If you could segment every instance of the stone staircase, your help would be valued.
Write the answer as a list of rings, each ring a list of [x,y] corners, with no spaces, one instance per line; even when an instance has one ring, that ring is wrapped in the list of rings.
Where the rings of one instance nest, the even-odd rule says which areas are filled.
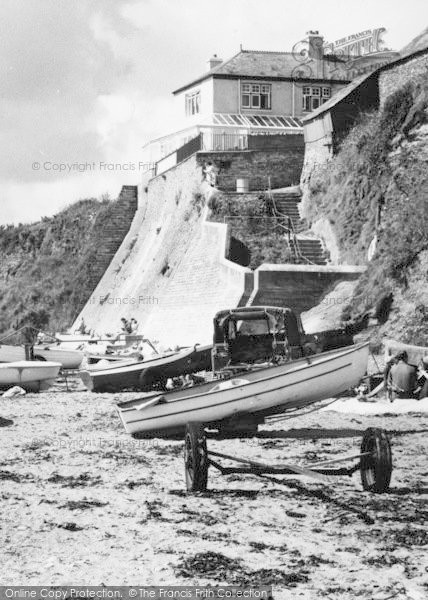
[[[291,218],[295,232],[298,233],[305,229],[305,225],[301,218],[298,205],[301,200],[300,194],[273,193],[274,198],[276,207],[279,212]]]
[[[298,240],[298,244],[301,254],[309,261],[314,264],[321,265],[326,265],[328,261],[327,260],[327,256],[322,244],[321,240],[317,238],[307,238],[297,235]]]
[[[307,230],[307,225],[301,218],[299,208],[299,204],[301,200],[301,194],[293,189],[289,192],[272,192],[276,212],[279,216],[280,221],[283,221],[282,225],[287,225],[288,218],[291,219],[294,231],[296,234],[298,249],[304,258],[303,261],[297,260],[304,263],[308,261],[313,264],[320,265],[326,265],[328,261],[328,257],[320,239],[312,236],[302,234],[303,231]],[[290,245],[293,247],[294,243],[292,240]]]

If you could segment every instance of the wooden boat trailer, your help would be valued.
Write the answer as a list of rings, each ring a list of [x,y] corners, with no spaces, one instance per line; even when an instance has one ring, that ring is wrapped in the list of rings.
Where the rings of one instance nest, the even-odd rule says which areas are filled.
[[[274,465],[250,460],[246,458],[239,458],[213,451],[208,451],[207,444],[207,437],[203,423],[189,423],[186,427],[185,435],[184,454],[186,487],[188,492],[206,491],[207,487],[209,466],[215,468],[225,475],[235,473],[258,475],[303,475],[328,483],[328,476],[351,476],[355,472],[360,470],[363,489],[375,493],[385,493],[389,488],[392,470],[392,457],[389,439],[385,430],[376,428],[369,428],[364,432],[359,452],[331,460],[321,461],[312,465],[301,466],[290,464]],[[234,462],[241,466],[225,466],[215,459],[226,459]],[[354,461],[353,466],[341,467],[331,466],[338,463]]]

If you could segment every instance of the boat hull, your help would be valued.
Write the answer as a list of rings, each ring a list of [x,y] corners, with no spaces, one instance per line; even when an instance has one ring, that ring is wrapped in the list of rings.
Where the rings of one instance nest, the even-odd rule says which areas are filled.
[[[223,382],[215,381],[190,388],[165,393],[157,404],[154,395],[118,404],[117,409],[126,431],[131,434],[150,437],[174,435],[183,430],[188,422],[216,423],[245,415],[252,415],[259,417],[294,410],[342,393],[359,382],[366,372],[369,348],[366,343],[293,361],[277,366],[238,375],[234,380]]]
[[[385,362],[391,359],[391,357],[395,355],[399,352],[407,351],[408,356],[408,362],[411,364],[418,365],[422,358],[428,355],[428,347],[425,347],[407,344],[394,340],[389,339],[384,341],[385,351]]]
[[[83,359],[83,352],[75,350],[67,350],[61,349],[56,346],[40,345],[36,345],[33,350],[36,360],[55,362],[59,362],[62,368],[71,369],[77,369],[80,365]],[[25,361],[25,350],[22,346],[4,345],[0,345],[0,363],[2,362],[9,363],[7,362]]]
[[[0,389],[6,389],[14,385],[18,385],[27,391],[42,391],[49,388],[54,382],[58,375],[61,365],[60,363],[47,361],[17,361],[0,364]]]
[[[182,352],[176,352],[159,357],[155,356],[145,361],[134,362],[124,361],[120,363],[113,363],[107,367],[99,369],[82,370],[79,374],[86,388],[95,392],[116,392],[125,389],[150,389],[150,382],[182,375],[208,369],[211,363],[211,345],[194,348],[190,348]]]
[[[55,346],[34,346],[34,356],[43,358],[44,360],[54,362],[60,362],[63,369],[78,369],[84,357],[84,353],[77,350],[69,350],[58,348]]]

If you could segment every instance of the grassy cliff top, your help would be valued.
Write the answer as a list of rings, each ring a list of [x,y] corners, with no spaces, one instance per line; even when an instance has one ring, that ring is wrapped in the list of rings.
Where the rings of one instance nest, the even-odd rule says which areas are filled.
[[[45,217],[41,221],[30,224],[0,226],[0,250],[2,258],[0,266],[0,338],[27,324],[54,332],[67,327],[76,316],[92,292],[93,286],[93,272],[98,250],[103,243],[103,229],[109,218],[112,209],[113,201],[107,200],[86,199],[78,201],[52,217]]]
[[[309,185],[308,217],[313,221],[326,216],[332,225],[340,249],[342,261],[355,264],[368,264],[368,270],[361,278],[345,317],[356,316],[369,310],[383,311],[381,321],[389,317],[381,332],[417,344],[428,344],[428,272],[427,268],[428,230],[428,83],[424,77],[397,90],[388,98],[381,110],[363,115],[344,142],[337,156],[312,176]],[[368,263],[368,248],[376,236],[377,242],[374,258]],[[392,300],[391,313],[388,306]]]

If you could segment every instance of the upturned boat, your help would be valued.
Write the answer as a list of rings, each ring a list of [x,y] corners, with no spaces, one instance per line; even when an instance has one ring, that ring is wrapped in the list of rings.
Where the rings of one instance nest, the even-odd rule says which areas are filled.
[[[28,391],[42,391],[48,389],[54,382],[58,375],[61,365],[60,363],[47,361],[17,361],[0,364],[0,388],[4,389],[12,386],[17,385]]]
[[[278,365],[258,368],[255,364],[249,371],[237,370],[235,376],[227,380],[215,380],[189,388],[179,389],[160,394],[149,394],[141,398],[116,404],[118,413],[127,432],[140,437],[165,437],[182,435],[188,422],[199,422],[220,429],[229,427],[231,423],[243,423],[252,425],[263,422],[266,416],[297,410],[317,402],[337,395],[358,384],[366,372],[370,345],[366,343],[351,346],[293,360]]]

